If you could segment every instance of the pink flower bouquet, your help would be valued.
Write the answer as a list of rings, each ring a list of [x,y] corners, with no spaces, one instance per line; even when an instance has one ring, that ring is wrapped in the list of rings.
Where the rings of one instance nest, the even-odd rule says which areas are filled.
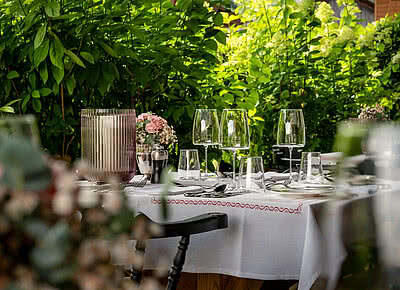
[[[155,144],[157,143],[165,145],[171,144],[177,142],[177,138],[174,129],[168,125],[167,121],[163,118],[153,114],[154,113],[148,112],[150,113],[141,113],[136,120],[136,126],[137,144]]]

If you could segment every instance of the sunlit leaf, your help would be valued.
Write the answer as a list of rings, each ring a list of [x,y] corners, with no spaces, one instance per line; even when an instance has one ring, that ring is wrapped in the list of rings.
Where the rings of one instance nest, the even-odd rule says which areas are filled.
[[[34,90],[32,93],[32,97],[35,98],[40,98],[40,94],[38,90]]]

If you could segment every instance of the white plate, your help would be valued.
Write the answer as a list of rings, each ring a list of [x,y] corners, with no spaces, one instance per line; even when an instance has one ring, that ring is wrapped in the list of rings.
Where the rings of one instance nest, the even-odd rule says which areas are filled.
[[[316,190],[320,189],[325,190],[332,190],[334,189],[334,185],[332,184],[325,184],[307,183],[303,183],[295,182],[288,185],[286,186],[289,187],[291,189],[312,190]]]

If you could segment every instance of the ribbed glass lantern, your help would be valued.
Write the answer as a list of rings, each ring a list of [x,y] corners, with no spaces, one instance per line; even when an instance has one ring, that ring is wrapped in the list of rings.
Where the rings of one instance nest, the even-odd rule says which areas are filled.
[[[114,175],[119,177],[121,182],[125,182],[134,176],[136,164],[135,158],[136,152],[136,117],[135,110],[131,109],[83,109],[81,112],[81,147],[82,159],[88,163],[89,168],[88,173],[85,177],[90,181],[95,182],[106,182],[109,177]]]

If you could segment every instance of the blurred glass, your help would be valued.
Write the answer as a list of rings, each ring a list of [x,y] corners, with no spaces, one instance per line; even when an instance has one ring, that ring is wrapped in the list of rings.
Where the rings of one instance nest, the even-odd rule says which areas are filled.
[[[6,135],[14,135],[28,138],[33,144],[40,146],[40,136],[35,117],[34,115],[28,115],[9,115],[0,117],[0,132]]]
[[[263,165],[263,161],[262,157],[245,157],[240,160],[239,178],[241,189],[248,191],[265,192],[265,182]]]
[[[136,163],[135,161],[136,139],[136,117],[135,110],[131,109],[85,109],[81,111],[81,145],[82,159],[88,163],[90,173],[85,176],[89,181],[96,182],[105,182],[111,176],[118,176],[124,183],[134,176]]]
[[[200,164],[199,160],[198,151],[197,149],[181,149],[180,152],[178,168],[178,178],[181,179],[200,179]]]

